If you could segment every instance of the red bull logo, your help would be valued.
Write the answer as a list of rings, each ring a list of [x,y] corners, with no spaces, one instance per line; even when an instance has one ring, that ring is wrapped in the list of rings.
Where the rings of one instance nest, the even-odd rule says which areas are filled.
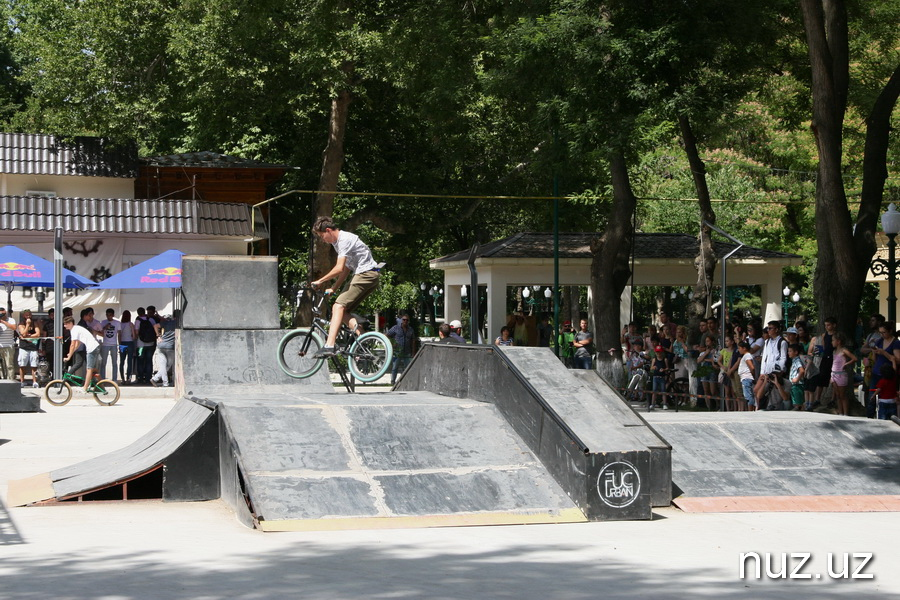
[[[32,265],[26,265],[14,262],[8,262],[4,263],[0,263],[0,269],[5,270],[29,270],[34,271],[36,266]]]
[[[143,283],[180,283],[181,279],[182,269],[175,267],[167,267],[159,269],[148,269],[147,275],[141,277],[140,281]]]
[[[148,269],[148,275],[163,275],[167,276],[182,275],[182,269],[175,267],[167,267],[160,269]]]
[[[27,265],[15,262],[6,262],[4,263],[0,263],[0,274],[6,277],[31,278],[41,278],[41,272],[33,265]]]

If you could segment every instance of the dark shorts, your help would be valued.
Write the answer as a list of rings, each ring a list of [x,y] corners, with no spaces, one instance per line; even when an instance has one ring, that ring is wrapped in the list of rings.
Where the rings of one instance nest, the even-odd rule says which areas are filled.
[[[344,306],[347,312],[351,312],[370,294],[377,288],[380,277],[379,271],[372,270],[354,275],[347,290],[340,294],[335,302]]]

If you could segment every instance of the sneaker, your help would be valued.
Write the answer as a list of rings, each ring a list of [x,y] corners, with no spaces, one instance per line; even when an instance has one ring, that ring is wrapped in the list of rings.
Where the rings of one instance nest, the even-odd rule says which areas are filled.
[[[649,413],[649,411],[653,411],[655,407],[656,406],[650,405],[647,409]]]
[[[34,381],[32,385],[32,387],[36,389],[40,387],[37,381]]]
[[[158,387],[160,386],[160,382],[154,379],[150,379],[149,381],[153,386],[154,387]]]
[[[23,382],[21,384],[21,388],[26,388],[28,387],[27,383]]]
[[[662,410],[668,410],[669,408],[667,404],[664,404],[661,406]]]
[[[333,357],[335,354],[335,348],[331,347],[323,346],[311,357],[317,359],[321,359]]]

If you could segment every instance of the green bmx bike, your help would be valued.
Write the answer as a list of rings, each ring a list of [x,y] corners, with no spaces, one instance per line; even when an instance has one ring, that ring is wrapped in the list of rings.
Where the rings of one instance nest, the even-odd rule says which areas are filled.
[[[55,406],[63,406],[71,400],[73,395],[73,386],[83,387],[84,379],[80,376],[64,372],[62,378],[53,380],[45,385],[43,397],[51,404]],[[89,386],[88,390],[98,404],[106,406],[112,406],[117,402],[120,396],[120,388],[114,381],[107,379],[100,380],[96,377]]]

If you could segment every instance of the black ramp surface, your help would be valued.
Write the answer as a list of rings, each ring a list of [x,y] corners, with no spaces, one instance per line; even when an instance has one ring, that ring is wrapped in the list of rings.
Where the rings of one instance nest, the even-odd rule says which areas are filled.
[[[261,529],[308,529],[457,524],[474,517],[478,522],[583,521],[582,515],[492,405],[443,397],[425,392],[360,394],[307,394],[293,403],[283,401],[262,408],[258,401],[222,400],[219,405]]]
[[[900,495],[900,428],[890,422],[789,412],[771,414],[737,413],[672,416],[654,415],[654,427],[673,444],[673,480],[685,497],[856,495]]]

